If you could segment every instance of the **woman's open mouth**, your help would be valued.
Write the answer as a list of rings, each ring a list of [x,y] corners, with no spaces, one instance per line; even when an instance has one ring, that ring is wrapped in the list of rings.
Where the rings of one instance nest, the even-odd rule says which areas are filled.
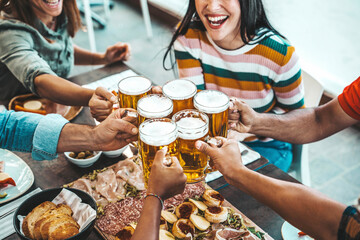
[[[58,6],[62,0],[43,0],[43,2],[47,5],[52,8],[54,8]]]
[[[209,23],[210,27],[216,29],[221,27],[229,17],[230,16],[221,15],[220,17],[219,15],[217,16],[206,15],[206,17]]]

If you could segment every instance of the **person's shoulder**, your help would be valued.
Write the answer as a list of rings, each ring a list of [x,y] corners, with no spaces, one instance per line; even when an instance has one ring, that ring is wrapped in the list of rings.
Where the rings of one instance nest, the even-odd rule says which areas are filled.
[[[259,44],[279,53],[285,56],[289,53],[290,50],[293,50],[293,46],[291,45],[289,41],[270,29],[263,28],[259,30],[258,30],[257,34],[253,41],[255,41]]]
[[[200,21],[191,21],[189,25],[189,27],[187,31],[184,36],[185,38],[192,39],[200,39],[207,35],[204,27]]]
[[[6,34],[12,34],[16,35],[17,33],[26,34],[26,33],[30,34],[30,33],[35,31],[35,29],[29,25],[18,20],[14,19],[0,19],[0,33],[6,31]]]

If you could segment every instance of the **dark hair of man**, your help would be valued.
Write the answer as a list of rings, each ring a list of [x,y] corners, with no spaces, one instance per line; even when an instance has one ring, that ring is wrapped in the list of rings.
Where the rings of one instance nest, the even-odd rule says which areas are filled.
[[[35,22],[36,16],[32,9],[30,0],[0,0],[0,11],[4,11],[8,14],[12,14],[15,18],[33,27]],[[75,34],[81,26],[81,22],[80,15],[76,2],[76,0],[63,0],[63,11],[66,16],[68,21],[67,30],[70,36],[74,38]]]
[[[255,44],[257,39],[262,39],[262,36],[271,31],[276,34],[284,38],[278,31],[274,29],[268,20],[265,11],[262,0],[239,0],[240,5],[241,13],[240,35],[244,44]],[[196,28],[204,31],[206,30],[197,13],[195,5],[195,0],[190,0],[187,11],[179,26],[177,28],[165,53],[163,60],[163,65],[164,69],[169,70],[173,69],[175,63],[172,63],[170,69],[165,66],[166,59],[172,51],[172,47],[177,38],[181,35],[185,35],[189,28],[190,24]],[[268,31],[261,31],[260,36],[256,36],[256,32],[261,28],[265,28]],[[253,39],[255,42],[250,43]]]

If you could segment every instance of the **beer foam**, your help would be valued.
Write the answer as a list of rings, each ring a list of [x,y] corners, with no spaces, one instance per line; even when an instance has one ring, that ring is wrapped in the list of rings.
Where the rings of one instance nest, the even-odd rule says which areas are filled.
[[[140,132],[140,139],[144,142],[149,145],[156,146],[162,146],[167,145],[173,142],[177,139],[178,135],[177,127],[175,123],[171,121],[171,122],[162,121],[156,120],[148,120],[141,124],[139,128]]]
[[[184,117],[186,118],[182,118],[178,121],[176,123],[178,127],[179,137],[183,139],[193,140],[201,138],[206,135],[208,134],[208,125],[205,121],[200,118],[192,117]]]
[[[172,100],[168,98],[161,95],[152,94],[144,97],[139,100],[137,105],[137,109],[140,115],[146,118],[157,118],[169,116],[172,113],[173,109],[173,105]]]
[[[194,98],[194,105],[199,111],[207,113],[219,113],[224,111],[228,109],[229,105],[229,97],[225,94],[219,91],[213,90],[205,90],[197,93]]]
[[[149,79],[139,76],[134,76],[132,77],[128,77],[121,80],[118,85],[119,89],[120,92],[124,94],[131,95],[136,95],[144,93],[150,90],[152,85],[151,81]]]
[[[163,87],[163,94],[171,99],[176,100],[180,100],[187,99],[194,96],[197,92],[197,88],[195,84],[189,80],[183,79],[177,79],[167,82]]]

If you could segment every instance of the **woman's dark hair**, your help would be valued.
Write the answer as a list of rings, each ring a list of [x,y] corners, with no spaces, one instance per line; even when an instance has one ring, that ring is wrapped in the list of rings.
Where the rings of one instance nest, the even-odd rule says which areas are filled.
[[[249,44],[250,41],[255,40],[254,38],[257,32],[260,28],[264,28],[268,30],[264,31],[261,31],[261,35],[256,37],[260,40],[262,36],[271,31],[275,34],[279,35],[284,38],[270,23],[266,15],[262,0],[239,0],[241,12],[240,37],[245,44]],[[174,67],[175,63],[172,63],[170,68],[166,68],[165,63],[167,58],[170,53],[171,56],[172,47],[177,38],[181,35],[185,35],[189,28],[190,24],[194,24],[197,29],[205,30],[205,28],[198,16],[195,5],[195,0],[190,0],[187,11],[183,19],[180,24],[177,28],[165,53],[163,60],[163,66],[165,70],[170,70]]]
[[[35,13],[33,12],[31,4],[29,0],[0,0],[0,11],[4,11],[8,14],[13,14],[15,18],[33,27],[36,17]],[[76,0],[63,0],[63,11],[66,16],[68,21],[67,30],[70,36],[74,38],[75,34],[81,26],[81,22],[80,15],[76,2]]]

